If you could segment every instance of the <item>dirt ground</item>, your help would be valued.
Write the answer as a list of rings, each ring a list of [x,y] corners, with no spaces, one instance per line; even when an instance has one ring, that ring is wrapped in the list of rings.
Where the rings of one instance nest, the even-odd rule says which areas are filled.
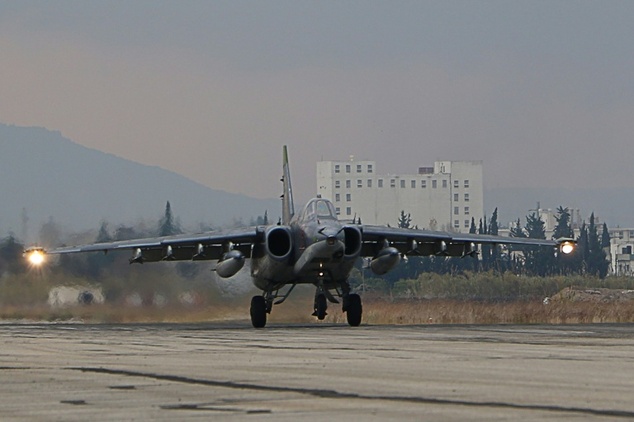
[[[601,288],[590,288],[568,287],[551,297],[545,299],[545,303],[550,302],[559,302],[563,301],[574,302],[590,302],[613,303],[627,302],[634,299],[634,290],[613,289]]]

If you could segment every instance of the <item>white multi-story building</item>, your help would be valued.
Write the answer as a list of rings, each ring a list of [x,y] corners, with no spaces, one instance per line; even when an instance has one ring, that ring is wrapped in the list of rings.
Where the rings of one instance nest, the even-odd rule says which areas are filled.
[[[624,276],[634,276],[634,228],[617,228],[609,229],[610,239],[610,253],[612,274]]]
[[[317,163],[317,192],[323,197],[332,200],[341,219],[360,218],[363,224],[397,225],[402,210],[411,216],[411,225],[434,230],[444,229],[465,232],[469,230],[472,217],[477,223],[483,216],[483,174],[481,161],[436,161],[433,167],[420,167],[417,174],[383,175],[377,173],[376,161],[356,161],[352,158],[348,161],[322,161]]]

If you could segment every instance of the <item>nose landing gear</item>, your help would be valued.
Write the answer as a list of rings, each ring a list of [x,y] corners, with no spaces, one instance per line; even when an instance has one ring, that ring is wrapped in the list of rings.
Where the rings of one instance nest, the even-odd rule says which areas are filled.
[[[314,311],[312,315],[317,317],[318,320],[324,320],[327,313],[327,299],[325,293],[321,292],[318,290],[315,296],[314,305]]]
[[[355,327],[361,325],[362,315],[362,304],[361,297],[355,293],[350,293],[350,288],[347,284],[342,285],[342,290],[336,289],[337,296],[341,297],[343,302],[342,311],[346,313],[347,322],[351,326]],[[318,285],[315,295],[313,316],[316,316],[319,321],[325,319],[327,312],[328,301],[335,303],[339,303],[330,291]]]

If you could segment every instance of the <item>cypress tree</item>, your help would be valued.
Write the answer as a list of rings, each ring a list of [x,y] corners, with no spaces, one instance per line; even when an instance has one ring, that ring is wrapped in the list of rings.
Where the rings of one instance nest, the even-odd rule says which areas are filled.
[[[168,236],[178,234],[181,232],[176,222],[172,213],[170,201],[167,201],[164,214],[159,223],[159,236]]]
[[[586,266],[588,273],[598,276],[603,279],[607,275],[609,264],[607,261],[607,256],[604,249],[603,249],[601,240],[598,235],[598,231],[595,222],[594,211],[591,215],[587,233],[588,247]]]
[[[489,225],[489,231],[488,229],[489,234],[497,236],[499,231],[498,222],[498,208],[496,207],[491,217]],[[491,254],[491,260],[493,265],[499,270],[498,265],[499,267],[500,261],[500,247],[501,246],[497,245],[490,246]]]
[[[554,252],[550,249],[537,246],[525,247],[526,263],[526,267],[528,271],[536,275],[543,276],[547,275],[551,273],[554,265]],[[528,236],[528,238],[541,239],[546,239],[545,232],[545,223],[537,214],[533,213],[526,217],[527,221],[525,228]]]

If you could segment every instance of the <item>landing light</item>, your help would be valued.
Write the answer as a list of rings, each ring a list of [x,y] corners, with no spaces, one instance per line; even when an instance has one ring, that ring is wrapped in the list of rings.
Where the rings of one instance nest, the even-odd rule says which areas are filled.
[[[575,248],[575,246],[573,242],[565,241],[567,242],[563,242],[560,246],[560,251],[564,254],[569,254],[573,252]]]
[[[32,250],[26,250],[25,255],[30,263],[35,266],[39,266],[44,263],[45,259],[45,253],[43,249],[30,249]]]

